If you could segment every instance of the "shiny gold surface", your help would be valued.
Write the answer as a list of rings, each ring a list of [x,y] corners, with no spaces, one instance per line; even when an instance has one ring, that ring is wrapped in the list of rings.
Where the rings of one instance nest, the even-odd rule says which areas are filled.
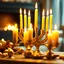
[[[39,62],[39,64],[43,63],[50,64],[50,63],[55,64],[64,64],[64,61],[59,59],[60,58],[58,58],[54,60],[49,60],[37,59],[30,59],[26,58],[28,59],[24,58],[24,56],[22,55],[14,55],[15,58],[14,59],[6,58],[0,58],[0,62],[2,59],[4,63],[4,59],[6,61],[11,61],[12,63],[12,61],[20,63],[19,62],[23,63],[21,62],[26,62],[27,64],[27,62],[31,63],[35,63],[38,64]],[[64,54],[64,52],[54,52],[54,53],[59,55],[62,54],[60,55]],[[45,53],[44,51],[43,53]]]

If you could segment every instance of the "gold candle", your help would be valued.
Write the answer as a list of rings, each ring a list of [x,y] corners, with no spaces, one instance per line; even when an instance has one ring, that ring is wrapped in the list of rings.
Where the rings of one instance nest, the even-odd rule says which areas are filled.
[[[35,17],[34,20],[35,18],[34,23],[34,28],[38,28],[38,3],[36,1],[35,8]]]
[[[59,32],[58,32],[56,24],[55,23],[54,30],[53,32],[52,30],[52,35],[53,35],[52,39],[54,44],[58,43],[59,36]]]
[[[50,29],[52,32],[52,19],[53,21],[52,9],[50,9]]]
[[[27,32],[26,28],[24,28],[24,44],[26,44],[28,40],[28,30]]]
[[[31,20],[30,11],[29,9],[28,14],[28,29],[30,26]]]
[[[22,9],[20,7],[20,29],[23,29],[23,20]]]
[[[33,31],[32,24],[30,24],[30,27],[28,29],[29,40],[33,40]]]
[[[16,40],[16,44],[18,41],[18,26],[16,22],[15,25],[15,30]]]
[[[42,30],[44,30],[45,18],[44,13],[45,13],[43,8],[42,15]]]
[[[48,25],[49,15],[49,11],[47,10],[46,22],[46,32],[48,32]]]
[[[13,35],[13,43],[16,43],[16,33],[15,26],[11,26],[11,28]]]
[[[49,30],[48,35],[48,44],[51,44],[52,42],[52,35],[51,30]]]
[[[26,9],[24,9],[24,28],[27,28],[27,20]]]

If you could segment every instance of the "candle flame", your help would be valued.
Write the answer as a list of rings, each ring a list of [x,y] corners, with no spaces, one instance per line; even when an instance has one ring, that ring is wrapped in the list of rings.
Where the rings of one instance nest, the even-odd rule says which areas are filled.
[[[38,3],[36,1],[35,6],[36,10],[38,7]]]
[[[11,30],[15,30],[16,27],[15,26],[11,26]]]
[[[43,16],[44,16],[45,10],[43,8],[42,15]]]
[[[22,12],[22,8],[20,8],[20,15]]]
[[[8,25],[8,30],[11,30],[11,25]]]
[[[28,16],[30,16],[30,9],[28,12]]]
[[[54,28],[54,30],[57,30],[57,25],[55,23]]]
[[[49,28],[49,34],[51,34],[51,30]]]
[[[24,14],[26,14],[26,9],[24,9]]]
[[[16,22],[15,25],[16,29],[18,26]]]
[[[30,28],[32,28],[32,23],[30,23]]]
[[[47,10],[47,17],[49,14],[49,10]]]
[[[52,9],[50,9],[50,14],[52,14]]]
[[[7,31],[7,27],[5,27],[4,30]]]
[[[24,31],[26,31],[26,27],[25,26]]]

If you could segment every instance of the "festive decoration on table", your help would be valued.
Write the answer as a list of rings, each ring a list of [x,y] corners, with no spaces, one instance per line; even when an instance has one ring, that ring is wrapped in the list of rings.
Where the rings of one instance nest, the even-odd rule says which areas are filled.
[[[14,51],[13,50],[15,45],[16,45],[18,41],[18,36],[21,41],[21,43],[23,43],[25,45],[26,49],[26,51],[25,51],[21,49],[16,50],[15,53],[20,53],[18,54],[22,53],[20,54],[24,53],[24,56],[27,58],[34,58],[38,59],[39,58],[40,59],[44,57],[46,57],[46,59],[52,59],[57,57],[59,55],[55,55],[51,50],[56,48],[57,46],[58,48],[59,43],[58,42],[59,34],[57,30],[57,26],[55,25],[54,31],[53,29],[52,31],[53,21],[52,9],[50,9],[50,16],[49,14],[49,10],[46,11],[46,17],[45,15],[45,11],[43,8],[42,15],[42,23],[40,31],[40,34],[38,34],[38,4],[36,1],[35,6],[35,11],[34,16],[35,14],[34,19],[34,28],[32,27],[31,20],[31,14],[29,9],[28,14],[27,16],[27,12],[25,8],[24,11],[24,16],[22,13],[22,8],[20,8],[20,30],[18,35],[18,31],[17,24],[16,24],[13,26],[9,25],[7,28],[8,30],[12,30],[13,34],[13,45],[10,44],[9,41],[6,41],[6,47],[3,49],[5,49],[5,53],[3,53],[3,58],[6,54],[7,52],[10,59],[13,55],[14,53]],[[47,46],[48,50],[48,53],[47,51],[45,56],[41,55],[39,49],[40,45],[44,45]],[[32,46],[36,46],[36,51],[32,51]],[[34,38],[33,36],[33,32],[35,32]],[[0,47],[4,44],[0,43]],[[49,21],[49,16],[50,18],[50,22]],[[48,24],[50,23],[50,27],[49,26]],[[23,21],[24,19],[24,23],[23,25]],[[3,38],[2,41],[4,41]],[[28,17],[28,22],[27,20]],[[46,26],[45,24],[46,22]],[[6,28],[5,29],[6,31]]]
[[[27,15],[26,15],[26,9],[24,9],[24,30],[23,29],[20,29],[21,31],[19,32],[19,38],[23,44],[23,42],[27,49],[26,52],[28,50],[28,52],[25,53],[27,55],[26,57],[35,57],[35,58],[40,56],[39,47],[40,47],[40,45],[42,45],[42,44],[48,47],[48,50],[49,52],[47,53],[47,55],[46,55],[47,59],[52,59],[50,57],[52,57],[52,52],[50,51],[58,46],[58,37],[59,37],[59,34],[58,31],[56,29],[54,31],[52,30],[52,23],[54,23],[52,22],[53,21],[52,9],[50,9],[50,15],[49,15],[49,10],[47,10],[47,12],[46,12],[46,22],[45,22],[45,10],[43,9],[43,11],[42,11],[42,26],[41,26],[40,35],[38,35],[38,3],[37,2],[35,3],[35,13],[34,14],[35,16],[34,16],[34,30],[35,30],[35,37],[33,37],[33,28],[31,26],[30,22],[31,22],[31,16],[30,16],[30,11],[28,12],[28,29],[26,23],[27,23]],[[32,54],[31,49],[34,44],[36,46],[36,51],[34,53],[36,53],[36,54]],[[44,28],[46,26],[46,32]],[[48,33],[49,28],[50,28],[50,30],[49,33]],[[50,17],[50,22],[49,22],[49,17]],[[48,24],[50,23],[50,27],[49,26]],[[29,46],[30,48],[28,49]],[[45,25],[45,23],[47,24]],[[56,34],[56,37],[55,37]],[[44,38],[45,35],[45,38]],[[54,57],[55,55],[53,56]],[[30,54],[30,55],[29,54]],[[29,56],[28,55],[29,55]],[[35,55],[35,56],[34,56]]]

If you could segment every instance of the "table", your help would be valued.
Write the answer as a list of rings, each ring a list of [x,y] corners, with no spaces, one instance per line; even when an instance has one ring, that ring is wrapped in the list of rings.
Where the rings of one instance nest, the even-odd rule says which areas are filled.
[[[18,55],[14,55],[15,58],[14,59],[6,58],[0,58],[0,64],[64,64],[64,60],[59,59],[55,60],[57,59],[53,60],[49,60],[37,59],[30,59],[24,58],[24,56],[20,54]],[[57,54],[64,54],[64,52],[54,52]]]

